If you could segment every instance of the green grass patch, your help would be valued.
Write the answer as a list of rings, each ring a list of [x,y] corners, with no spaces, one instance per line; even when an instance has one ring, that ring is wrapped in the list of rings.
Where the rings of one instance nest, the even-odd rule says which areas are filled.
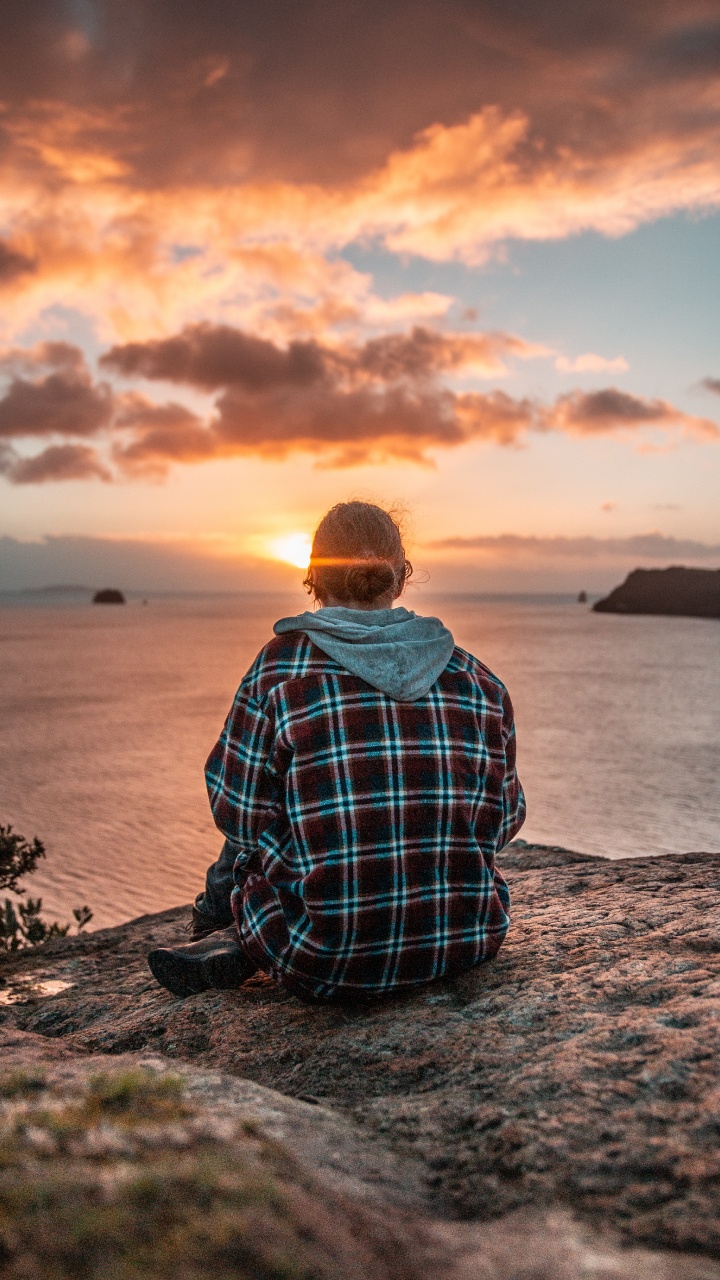
[[[13,1099],[30,1096],[44,1090],[46,1086],[46,1075],[43,1071],[19,1069],[0,1075],[0,1099]]]
[[[189,1114],[189,1109],[183,1100],[184,1083],[181,1077],[173,1074],[158,1074],[142,1069],[133,1069],[117,1073],[101,1073],[90,1077],[87,1099],[87,1108],[117,1118],[166,1120]]]
[[[92,1075],[84,1086],[46,1084],[44,1077],[18,1071],[6,1077],[5,1131],[0,1136],[0,1274],[3,1280],[25,1280],[34,1275],[47,1280],[241,1280],[346,1280],[346,1269],[336,1258],[336,1242],[316,1230],[316,1219],[322,1195],[287,1150],[239,1118],[233,1141],[215,1139],[195,1123],[183,1129],[181,1119],[194,1113],[185,1100],[182,1077],[138,1069]],[[35,1104],[31,1095],[41,1087],[45,1091]]]
[[[0,1174],[0,1269],[5,1280],[40,1274],[46,1280],[207,1280],[325,1280],[335,1274],[315,1262],[306,1229],[297,1221],[275,1176],[226,1150],[200,1150],[156,1157],[128,1177],[126,1168],[116,1180],[93,1177],[82,1166],[40,1167],[33,1176]]]

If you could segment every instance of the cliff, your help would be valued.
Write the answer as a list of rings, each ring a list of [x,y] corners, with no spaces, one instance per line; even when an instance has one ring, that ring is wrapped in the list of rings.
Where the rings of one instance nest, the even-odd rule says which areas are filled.
[[[636,569],[629,574],[624,583],[617,587],[605,598],[596,602],[592,608],[599,612],[650,614],[720,618],[720,571],[675,566],[660,570]]]
[[[201,1276],[323,1280],[425,1280],[720,1280],[720,1018],[720,853],[610,861],[518,842],[502,855],[515,900],[511,934],[496,961],[457,980],[362,1008],[305,1006],[259,975],[239,990],[176,1000],[154,983],[143,959],[150,946],[184,938],[185,907],[87,935],[65,939],[4,961],[0,1033],[2,1120],[0,1175],[0,1270],[4,1278],[141,1276],[193,1280]]]

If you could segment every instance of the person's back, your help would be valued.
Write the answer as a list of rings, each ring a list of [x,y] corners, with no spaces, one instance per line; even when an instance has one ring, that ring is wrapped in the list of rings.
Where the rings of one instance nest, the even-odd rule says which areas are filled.
[[[234,867],[232,901],[246,973],[261,967],[299,995],[318,999],[384,992],[455,974],[495,955],[509,926],[509,894],[494,857],[522,825],[525,805],[515,769],[515,737],[511,704],[504,686],[482,663],[458,647],[440,621],[389,607],[403,588],[408,568],[396,523],[377,507],[353,502],[333,509],[316,532],[308,583],[323,608],[276,623],[276,637],[265,646],[243,680],[224,729],[205,770],[215,822],[226,837],[225,850],[195,907],[202,922],[203,908],[226,925],[230,899],[229,866]],[[166,954],[202,954],[202,942]]]
[[[521,798],[514,767],[512,712],[503,686],[475,659],[457,647],[431,689],[413,701],[397,701],[322,652],[305,631],[303,618],[285,620],[281,634],[265,647],[244,680],[222,736],[206,767],[215,822],[240,853],[237,919],[244,945],[260,966],[321,996],[343,989],[377,990],[422,982],[467,968],[495,954],[507,930],[509,900],[506,885],[494,867],[495,852],[520,828]],[[330,609],[328,621],[347,621],[365,633],[381,630],[387,610],[360,628],[345,609]],[[395,626],[412,643],[414,615],[395,609],[404,616]]]

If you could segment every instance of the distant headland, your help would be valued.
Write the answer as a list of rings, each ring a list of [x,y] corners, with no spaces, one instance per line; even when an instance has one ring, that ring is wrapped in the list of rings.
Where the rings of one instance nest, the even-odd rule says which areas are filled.
[[[623,583],[612,591],[607,597],[596,602],[592,608],[599,612],[685,616],[720,618],[720,570],[711,570],[673,566],[665,569],[637,569],[631,572]]]

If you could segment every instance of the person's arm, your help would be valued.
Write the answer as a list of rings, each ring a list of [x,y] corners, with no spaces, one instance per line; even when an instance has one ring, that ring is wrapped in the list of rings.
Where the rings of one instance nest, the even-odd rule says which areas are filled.
[[[206,763],[205,774],[209,799],[215,822],[232,850],[236,879],[258,851],[259,838],[282,806],[282,783],[272,762],[274,747],[274,726],[262,707],[246,693],[245,688],[241,685],[222,732]]]
[[[497,853],[516,836],[525,821],[526,813],[525,797],[516,771],[516,737],[513,707],[507,690],[503,690],[503,718],[502,733],[505,750],[505,773],[502,789],[502,814],[497,833],[496,844]]]

